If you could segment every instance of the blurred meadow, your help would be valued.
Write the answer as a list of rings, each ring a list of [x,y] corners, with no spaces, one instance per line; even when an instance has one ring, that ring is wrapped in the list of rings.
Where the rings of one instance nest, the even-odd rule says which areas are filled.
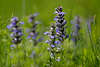
[[[100,21],[100,0],[0,0],[0,67],[100,67],[100,44]],[[60,6],[64,7],[63,8],[63,12],[65,12],[66,13],[64,17],[67,22],[66,26],[67,26],[66,30],[69,37],[66,39],[64,41],[62,46],[63,48],[64,49],[62,53],[63,57],[61,57],[61,61],[58,62],[53,60],[51,65],[49,60],[50,58],[50,57],[48,49],[49,46],[45,41],[50,38],[49,37],[44,35],[44,32],[48,31],[50,27],[51,23],[57,23],[53,20],[56,15],[55,13],[54,15],[55,9],[56,8]],[[11,33],[7,27],[11,22],[11,18],[15,16],[18,17],[20,21],[22,21],[25,23],[22,25],[23,31],[22,42],[17,45],[14,46],[16,47],[11,47],[12,43],[12,38],[10,37],[10,33]],[[27,28],[30,28],[32,24],[28,23],[28,19],[30,15],[35,13],[38,12],[39,14],[36,18],[35,20],[40,22],[41,23],[37,26],[37,30],[39,33],[39,37],[43,37],[43,41],[38,43],[36,46],[34,45],[33,41],[31,42],[28,38],[27,40],[28,33],[26,32]],[[78,41],[74,43],[74,41],[72,41],[72,34],[71,34],[73,31],[74,21],[76,16],[79,16],[80,18],[80,29],[79,33],[80,33]],[[88,22],[90,22],[90,25],[88,25]]]

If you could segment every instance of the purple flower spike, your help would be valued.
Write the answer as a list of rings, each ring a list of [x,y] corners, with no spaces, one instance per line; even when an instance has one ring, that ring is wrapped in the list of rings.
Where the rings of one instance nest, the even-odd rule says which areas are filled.
[[[51,61],[52,59],[56,61],[60,61],[61,60],[60,57],[58,57],[58,53],[60,53],[63,52],[61,50],[62,49],[62,46],[61,45],[63,44],[65,38],[66,38],[66,35],[65,34],[66,34],[65,25],[67,22],[65,21],[65,19],[64,19],[64,14],[66,13],[62,12],[62,7],[58,7],[58,8],[57,7],[55,12],[57,16],[54,19],[56,21],[56,23],[52,23],[49,31],[49,35],[48,35],[48,32],[46,32],[43,34],[48,35],[49,39],[46,41],[50,45],[50,53],[51,55],[50,55]],[[59,49],[58,48],[59,48]],[[57,55],[57,56],[56,56]],[[57,57],[58,57],[58,58]]]
[[[72,40],[76,45],[76,42],[81,38],[79,37],[80,31],[79,33],[80,29],[80,17],[79,16],[75,16],[74,21],[73,19],[74,25],[73,26],[75,29],[74,28],[71,36],[72,36]]]
[[[37,38],[38,37],[38,33],[36,29],[37,29],[37,25],[41,23],[39,21],[35,21],[36,16],[38,15],[38,13],[36,13],[29,16],[29,19],[28,19],[29,22],[31,22],[32,27],[30,29],[27,29],[27,32],[31,32],[29,33],[30,36],[28,37],[31,38],[33,40],[35,47],[40,42],[42,41],[42,38],[39,39]],[[31,37],[30,37],[31,36]]]
[[[21,38],[22,34],[22,30],[20,26],[19,25],[18,18],[17,17],[13,17],[11,20],[11,24],[6,27],[9,29],[11,29],[11,35],[10,35],[12,38],[12,43],[16,44],[20,43],[22,39]]]
[[[66,36],[65,34],[66,34],[65,30],[66,32],[65,27],[67,26],[65,26],[67,23],[65,19],[64,20],[64,15],[65,13],[61,11],[63,11],[62,7],[58,7],[57,9],[56,7],[56,13],[58,18],[57,19],[56,24],[55,22],[56,26],[56,36],[57,34],[56,38],[57,37],[59,41],[65,41],[63,40],[67,37]]]

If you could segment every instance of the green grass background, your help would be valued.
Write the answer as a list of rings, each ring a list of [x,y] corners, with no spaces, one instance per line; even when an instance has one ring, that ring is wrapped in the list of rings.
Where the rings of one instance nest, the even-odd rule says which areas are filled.
[[[33,46],[33,43],[26,39],[27,36],[27,33],[23,32],[25,33],[26,36],[22,36],[23,40],[22,42],[17,48],[13,49],[10,48],[11,42],[10,33],[6,27],[9,23],[10,25],[10,20],[12,16],[18,16],[21,20],[25,22],[24,26],[23,24],[24,31],[27,27],[28,22],[28,16],[33,13],[37,12],[41,13],[39,15],[36,19],[41,21],[42,23],[40,27],[38,28],[42,30],[41,33],[42,33],[48,30],[46,28],[51,24],[49,23],[54,22],[53,19],[55,15],[54,14],[55,8],[59,7],[57,6],[62,6],[64,11],[65,12],[66,12],[65,18],[68,22],[69,25],[70,21],[75,17],[73,16],[81,16],[83,19],[81,25],[81,29],[80,33],[83,35],[81,35],[81,39],[82,40],[78,41],[78,45],[75,47],[74,47],[72,42],[68,40],[65,41],[63,46],[65,50],[63,56],[64,54],[64,58],[62,62],[58,62],[54,63],[52,67],[91,67],[100,67],[100,29],[100,0],[0,0],[0,67],[50,67],[47,65],[48,63],[49,54],[47,50],[48,45],[43,42],[38,44],[38,46]],[[91,25],[92,27],[92,34],[91,36],[92,40],[91,40],[87,31],[86,20],[91,16],[95,16],[95,25]],[[28,57],[31,55],[32,51],[35,51],[37,55],[32,58]],[[71,20],[68,16],[72,17]],[[70,28],[67,29],[71,30]],[[45,35],[44,38],[46,38]]]

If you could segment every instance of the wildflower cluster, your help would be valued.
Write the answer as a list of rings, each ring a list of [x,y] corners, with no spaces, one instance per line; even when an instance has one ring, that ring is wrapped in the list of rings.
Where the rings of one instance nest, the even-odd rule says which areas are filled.
[[[53,47],[54,49],[56,45],[55,44],[55,39],[56,41],[55,34],[55,26],[52,22],[50,29],[50,31],[49,32],[45,32],[44,34],[49,36],[50,39],[45,41],[46,43],[50,44],[50,48],[47,49],[51,50],[51,53],[54,57],[54,52]]]
[[[60,61],[61,60],[59,55],[57,54],[60,54],[62,50],[61,44],[63,43],[64,39],[66,39],[67,35],[66,37],[65,27],[66,21],[64,19],[64,12],[62,12],[62,7],[58,7],[57,9],[56,7],[56,12],[57,16],[53,19],[57,22],[53,24],[52,24],[50,28],[50,31],[49,32],[45,32],[44,34],[49,36],[50,40],[46,40],[46,44],[47,42],[50,46],[49,51],[50,49],[51,53],[50,57],[57,61]]]
[[[21,42],[22,41],[21,36],[23,35],[22,30],[22,28],[18,25],[23,24],[25,23],[23,22],[19,22],[19,21],[18,17],[13,17],[11,20],[11,24],[6,27],[11,30],[12,34],[11,32],[12,42],[12,43],[17,44]]]
[[[38,13],[34,13],[36,14],[29,16],[29,21],[32,25],[32,29],[31,27],[30,32],[28,36],[28,40],[29,38],[33,39],[34,43],[34,45],[37,45],[37,43],[42,41],[43,39],[44,38],[39,38],[37,41],[38,32],[36,32],[37,26],[39,23],[38,21],[35,21],[35,17],[39,14]]]
[[[73,27],[72,40],[75,42],[77,42],[78,38],[79,40],[79,36],[80,24],[80,20],[79,16],[76,16],[74,21],[73,22],[74,26]]]
[[[53,60],[57,60],[58,57],[56,56],[58,52],[59,54],[60,50],[59,52],[60,48],[57,47],[57,44],[60,44],[60,41],[55,40],[58,38],[56,38],[55,25],[56,24],[52,23],[49,31],[44,33],[44,34],[49,36],[49,40],[44,41],[50,45],[50,48],[47,49],[50,51],[50,62]]]
[[[63,42],[66,37],[67,39],[67,36],[65,30],[65,25],[67,22],[64,18],[64,14],[66,13],[62,12],[62,7],[58,7],[57,9],[56,7],[56,12],[57,16],[55,17],[56,25],[56,34],[58,38],[59,41]]]

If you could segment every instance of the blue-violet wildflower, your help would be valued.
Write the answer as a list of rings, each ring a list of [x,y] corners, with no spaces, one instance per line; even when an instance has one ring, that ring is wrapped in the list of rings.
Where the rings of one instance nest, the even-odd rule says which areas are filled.
[[[25,23],[23,22],[19,22],[19,21],[18,17],[13,17],[11,20],[11,24],[6,26],[8,27],[7,28],[11,30],[11,32],[12,32],[10,36],[12,37],[12,43],[17,44],[19,44],[21,42],[22,38],[20,37],[23,35],[22,28],[18,25],[23,24]]]
[[[35,17],[39,14],[37,13],[36,13],[30,16],[29,17],[29,21],[32,25],[32,28],[28,31],[30,32],[27,38],[29,39],[30,37],[33,41],[35,46],[36,44],[37,46],[37,43],[42,41],[44,39],[41,37],[38,39],[37,39],[39,32],[35,31],[37,30],[37,25],[41,23],[37,21],[35,21]]]

